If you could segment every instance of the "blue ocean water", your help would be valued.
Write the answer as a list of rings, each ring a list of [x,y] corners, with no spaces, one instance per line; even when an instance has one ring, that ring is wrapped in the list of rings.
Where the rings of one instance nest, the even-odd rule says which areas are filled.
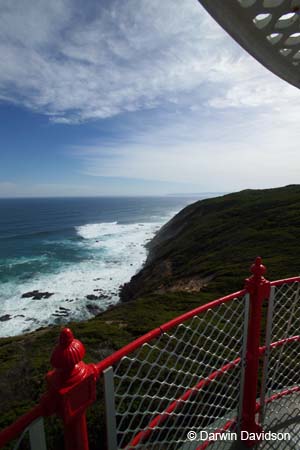
[[[140,269],[146,258],[145,243],[152,238],[155,232],[176,213],[186,205],[206,196],[201,194],[198,198],[179,197],[83,198],[13,199],[0,199],[0,337],[21,334],[49,324],[62,323],[72,320],[83,320],[91,317],[119,300],[119,287],[126,282]],[[39,299],[30,294],[26,297],[21,296],[32,291],[48,294]]]

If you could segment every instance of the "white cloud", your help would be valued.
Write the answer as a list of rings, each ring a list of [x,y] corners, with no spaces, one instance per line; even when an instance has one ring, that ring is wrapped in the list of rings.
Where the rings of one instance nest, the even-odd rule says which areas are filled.
[[[192,107],[200,104],[216,108],[248,106],[255,106],[271,101],[272,91],[267,82],[273,77],[249,57],[220,29],[195,0],[150,0],[112,0],[92,3],[88,5],[79,0],[33,0],[26,2],[26,9],[22,0],[0,0],[0,98],[24,105],[29,108],[49,115],[51,121],[67,123],[110,117],[123,112],[143,110],[170,103],[175,105],[188,104]]]
[[[298,148],[299,137],[300,91],[276,77],[243,51],[210,17],[195,0],[105,0],[85,3],[81,0],[27,0],[25,9],[23,0],[0,0],[0,100],[13,102],[48,115],[51,121],[65,124],[112,117],[122,113],[143,111],[145,115],[132,114],[132,122],[119,120],[115,137],[72,149],[72,156],[81,159],[84,174],[102,177],[117,177],[172,182],[193,183],[200,190],[228,190],[246,187],[265,187],[299,182],[298,176],[300,163]],[[53,187],[45,186],[42,191],[57,192]]]
[[[299,182],[300,155],[299,151],[300,129],[296,125],[296,115],[285,114],[288,110],[287,105],[282,105],[280,115],[275,107],[266,113],[263,108],[251,110],[240,109],[239,113],[217,110],[213,114],[199,116],[198,112],[190,113],[187,117],[172,115],[165,124],[157,118],[157,128],[153,122],[151,128],[147,125],[136,129],[135,138],[129,133],[130,138],[114,142],[104,142],[73,148],[73,154],[82,161],[84,173],[93,176],[112,176],[130,179],[138,177],[145,180],[156,180],[166,182],[188,183],[198,186],[197,191],[228,191],[249,188],[277,186]],[[295,104],[292,109],[297,113]],[[298,118],[300,110],[298,105]]]

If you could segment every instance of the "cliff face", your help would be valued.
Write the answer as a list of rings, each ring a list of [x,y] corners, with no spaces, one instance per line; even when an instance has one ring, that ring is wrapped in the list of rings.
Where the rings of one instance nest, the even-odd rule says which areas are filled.
[[[292,185],[281,188],[262,190],[247,190],[217,198],[199,201],[185,208],[163,227],[149,244],[149,255],[144,268],[122,287],[121,300],[127,301],[149,293],[177,292],[181,291],[194,292],[200,291],[212,283],[218,291],[232,285],[230,290],[241,287],[239,283],[244,274],[243,269],[258,255],[262,256],[273,278],[280,275],[286,270],[286,275],[298,273],[300,268],[297,245],[300,235],[300,185]],[[283,263],[289,261],[288,267]]]
[[[183,210],[161,229],[149,245],[149,256],[145,267],[122,289],[123,300],[135,300],[121,303],[88,321],[68,324],[76,336],[87,347],[86,362],[97,362],[134,339],[185,312],[241,288],[245,277],[249,276],[249,266],[257,255],[262,256],[268,268],[267,276],[272,279],[300,274],[299,240],[300,236],[300,186],[288,186],[284,188],[265,190],[250,190],[194,203]],[[50,368],[49,359],[59,333],[59,327],[50,327],[29,334],[12,338],[0,339],[0,429],[6,426],[36,403],[45,388],[44,375]],[[99,442],[105,441],[104,417],[102,389],[99,383],[98,401],[89,413],[90,439],[91,450],[99,448]],[[58,431],[57,423],[46,420],[46,428],[49,450],[63,450],[62,433]]]

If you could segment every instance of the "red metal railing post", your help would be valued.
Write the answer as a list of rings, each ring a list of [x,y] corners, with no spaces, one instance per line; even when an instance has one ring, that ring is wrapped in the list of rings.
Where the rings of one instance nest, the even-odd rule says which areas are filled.
[[[261,332],[262,310],[263,301],[269,297],[270,289],[270,282],[263,277],[266,271],[266,267],[262,263],[261,257],[257,257],[254,264],[251,267],[252,276],[245,280],[245,288],[250,295],[250,313],[249,317],[247,341],[246,362],[245,377],[243,398],[242,417],[241,430],[251,433],[256,433],[261,431],[260,425],[256,423],[255,417],[256,413],[256,404],[258,393],[258,383],[259,361],[260,354],[259,349]],[[252,440],[244,442],[247,446],[252,447],[258,443]]]
[[[93,365],[87,365],[82,360],[85,353],[85,349],[83,345],[79,340],[75,339],[71,330],[66,328],[61,331],[58,344],[54,349],[51,358],[51,364],[54,369],[48,373],[46,377],[48,386],[48,395],[53,398],[56,406],[54,411],[63,418],[64,427],[65,450],[89,450],[86,420],[85,416],[87,407],[95,401],[96,395],[96,371]]]

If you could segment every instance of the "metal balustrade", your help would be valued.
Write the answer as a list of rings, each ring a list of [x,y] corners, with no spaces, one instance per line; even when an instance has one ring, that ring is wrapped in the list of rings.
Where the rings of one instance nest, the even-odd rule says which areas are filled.
[[[40,417],[34,421],[26,428],[22,432],[14,446],[14,450],[17,450],[22,442],[27,434],[29,438],[30,450],[47,450],[46,442],[44,425],[44,421],[42,417]]]
[[[54,368],[47,376],[48,390],[37,406],[0,433],[0,448],[13,439],[18,439],[15,450],[28,430],[32,450],[46,450],[46,444],[41,418],[54,414],[63,417],[66,450],[88,450],[88,440],[85,416],[86,409],[96,400],[96,384],[99,377],[104,380],[107,434],[107,450],[135,449],[150,450],[203,450],[208,447],[220,449],[255,447],[261,449],[300,448],[300,403],[299,368],[300,277],[270,282],[263,277],[265,269],[258,257],[252,268],[252,276],[247,280],[243,290],[201,306],[155,329],[96,364],[85,364],[82,360],[85,351],[82,343],[74,338],[70,329],[63,329],[58,344],[52,354],[51,363]],[[289,432],[290,440],[285,442],[262,439],[262,432]],[[259,433],[256,440],[241,438],[248,433]],[[231,433],[233,437],[224,443],[222,436]]]
[[[269,301],[269,312],[267,324],[266,347],[269,351],[265,352],[264,361],[264,378],[262,386],[260,420],[264,428],[268,430],[280,430],[289,431],[296,448],[300,448],[300,422],[300,404],[299,380],[300,368],[299,348],[300,336],[300,307],[299,303],[300,287],[299,280],[290,283],[276,284],[272,286]],[[260,448],[281,448],[280,443],[265,443],[260,445]],[[265,402],[265,399],[272,399],[273,401]],[[277,342],[279,345],[270,344]]]
[[[238,415],[239,399],[242,394],[243,367],[241,356],[245,343],[246,334],[244,325],[247,321],[248,305],[249,301],[248,296],[237,295],[214,306],[204,308],[173,328],[163,327],[159,337],[144,344],[135,351],[123,357],[116,365],[105,372],[106,388],[115,399],[115,408],[108,410],[109,416],[114,415],[115,426],[109,430],[111,446],[109,450],[120,448],[149,448],[149,442],[158,449],[169,449],[176,448],[186,442],[187,430],[191,428],[212,430],[210,425],[218,419],[228,420],[232,418],[233,410]]]

